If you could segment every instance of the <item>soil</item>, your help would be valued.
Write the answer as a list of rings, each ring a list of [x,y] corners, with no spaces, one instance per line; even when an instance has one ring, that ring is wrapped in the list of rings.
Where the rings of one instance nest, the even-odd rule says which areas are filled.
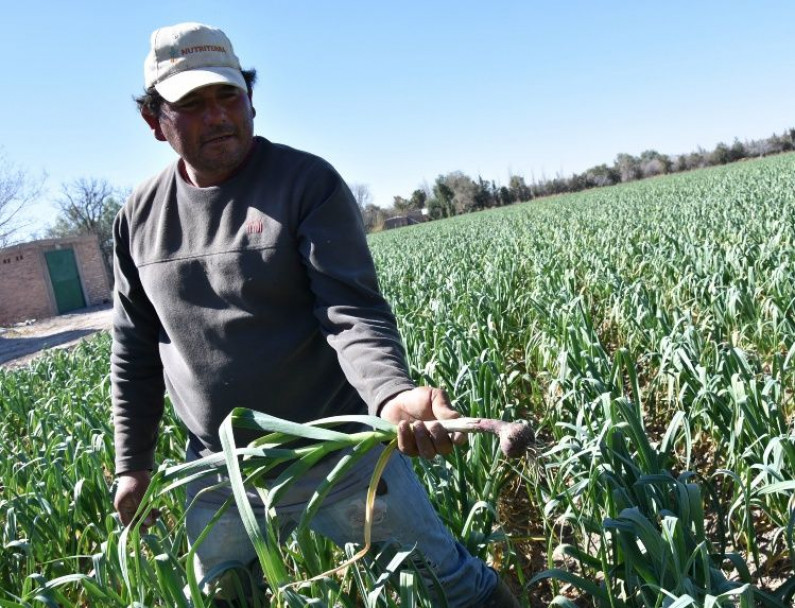
[[[111,330],[112,305],[106,304],[99,306],[86,308],[67,314],[39,320],[30,320],[7,327],[0,327],[0,366],[7,369],[20,367],[25,365],[48,349],[55,348],[70,348],[83,339],[99,331]]]

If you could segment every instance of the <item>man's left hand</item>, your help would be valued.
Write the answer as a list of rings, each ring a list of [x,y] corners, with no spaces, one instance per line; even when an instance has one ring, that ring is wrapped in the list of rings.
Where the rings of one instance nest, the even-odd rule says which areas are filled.
[[[397,425],[398,449],[408,456],[419,456],[430,459],[439,454],[449,454],[455,445],[459,445],[465,442],[465,436],[460,433],[449,434],[437,421],[443,419],[459,418],[461,414],[453,409],[445,392],[441,389],[423,386],[402,392],[393,397],[383,405],[380,411],[381,417]]]

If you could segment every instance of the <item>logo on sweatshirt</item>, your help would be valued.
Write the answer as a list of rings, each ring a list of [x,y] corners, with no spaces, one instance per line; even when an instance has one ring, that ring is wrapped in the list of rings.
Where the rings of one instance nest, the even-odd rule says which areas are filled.
[[[263,222],[261,218],[255,219],[250,219],[246,221],[245,225],[245,229],[247,234],[259,234],[263,232]]]

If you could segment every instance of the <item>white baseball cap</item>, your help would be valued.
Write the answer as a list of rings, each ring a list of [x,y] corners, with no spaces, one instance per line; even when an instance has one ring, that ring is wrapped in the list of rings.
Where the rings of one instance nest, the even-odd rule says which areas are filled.
[[[150,35],[151,48],[144,64],[145,88],[154,87],[167,102],[175,102],[197,88],[214,84],[226,84],[247,90],[247,85],[243,77],[239,61],[228,38],[220,29],[199,23],[187,22],[157,29]]]

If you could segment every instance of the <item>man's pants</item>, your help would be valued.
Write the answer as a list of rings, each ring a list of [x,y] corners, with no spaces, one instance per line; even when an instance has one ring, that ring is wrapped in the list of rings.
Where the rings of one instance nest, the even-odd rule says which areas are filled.
[[[443,589],[450,608],[464,608],[482,606],[497,584],[497,574],[478,559],[471,556],[463,546],[453,539],[430,503],[426,489],[419,483],[408,458],[397,452],[392,455],[383,473],[373,511],[372,542],[395,541],[404,547],[416,546],[434,572]],[[348,543],[364,544],[365,497],[377,452],[360,461],[330,493],[309,525],[311,529],[343,547]],[[216,565],[232,560],[247,566],[256,561],[256,554],[234,504],[215,525],[197,549],[194,562],[199,581]],[[226,493],[213,492],[206,498],[202,496],[188,509],[186,527],[191,546],[216,512]],[[299,522],[307,497],[307,487],[297,489],[276,507],[280,538],[285,539]],[[216,477],[193,482],[188,488],[189,503],[199,490],[220,480]],[[264,517],[264,509],[257,499],[251,501],[257,517]],[[310,493],[316,483],[309,475]],[[326,475],[322,468],[314,477]],[[197,458],[195,454],[188,453],[189,460]]]

